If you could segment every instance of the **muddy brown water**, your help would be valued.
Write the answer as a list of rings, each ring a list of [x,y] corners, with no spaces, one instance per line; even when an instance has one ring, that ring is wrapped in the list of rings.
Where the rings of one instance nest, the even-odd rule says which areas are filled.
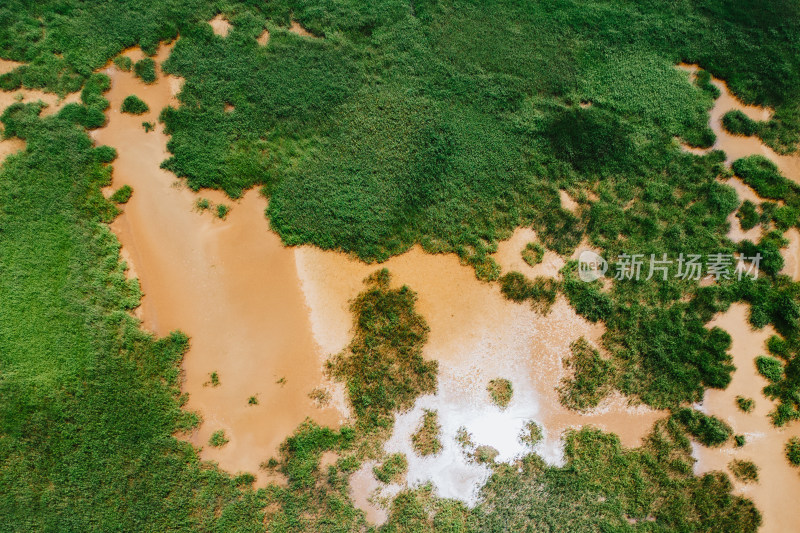
[[[189,394],[188,409],[199,411],[204,422],[188,439],[202,449],[200,457],[216,461],[229,472],[250,471],[264,481],[258,465],[276,453],[279,445],[308,416],[319,423],[336,426],[342,417],[336,407],[317,408],[308,395],[314,387],[332,387],[322,376],[323,354],[314,340],[305,299],[299,284],[293,249],[284,247],[277,235],[269,231],[264,212],[267,202],[254,190],[235,202],[211,190],[198,195],[183,187],[172,174],[158,167],[169,156],[161,124],[148,134],[141,125],[143,121],[155,122],[162,107],[178,104],[173,97],[181,81],[161,74],[157,83],[146,85],[132,75],[110,67],[105,71],[112,79],[112,88],[106,96],[111,103],[108,126],[92,133],[96,142],[116,147],[120,156],[114,163],[113,189],[126,184],[133,187],[133,196],[112,226],[141,283],[144,294],[139,312],[145,328],[161,336],[178,329],[191,336],[191,347],[182,364],[185,375],[183,390]],[[209,212],[200,212],[194,207],[200,196],[233,207],[224,222]],[[121,100],[134,93],[147,103],[151,111],[138,117],[120,112]],[[207,445],[211,433],[222,428],[230,442],[219,449]],[[162,47],[156,59],[160,63],[169,55],[169,47]],[[219,373],[220,386],[209,385],[210,373]],[[142,52],[133,49],[125,53],[137,60]],[[256,396],[257,405],[248,405],[249,397]]]
[[[696,447],[696,471],[700,473],[716,470],[727,471],[731,459],[744,459],[752,461],[759,467],[759,483],[747,485],[733,478],[736,493],[752,498],[764,517],[762,532],[780,532],[796,530],[800,521],[800,509],[793,503],[800,491],[800,473],[789,465],[785,457],[784,446],[789,437],[800,435],[800,425],[793,423],[787,428],[774,428],[766,415],[776,406],[760,392],[768,382],[756,372],[754,358],[767,352],[765,342],[775,332],[769,327],[755,332],[747,322],[748,306],[734,303],[728,311],[717,316],[709,325],[723,327],[733,338],[731,353],[736,367],[731,384],[724,390],[707,390],[702,406],[705,411],[726,420],[733,428],[736,434],[744,434],[747,442],[742,448],[736,448],[730,443],[721,448]],[[722,128],[722,117],[729,111],[738,109],[754,120],[768,120],[771,114],[769,109],[744,104],[731,94],[725,82],[713,78],[711,82],[720,89],[721,95],[715,102],[710,114],[709,125],[718,137],[712,149],[724,150],[728,164],[739,158],[758,153],[773,161],[787,178],[800,184],[800,155],[781,156],[762,144],[758,138],[732,135]],[[800,279],[800,234],[796,228],[785,233],[790,245],[781,251],[786,262],[782,272],[796,280]],[[757,240],[763,235],[760,226],[744,232],[733,213],[729,218],[731,229],[728,236],[736,243],[744,239]],[[739,200],[749,200],[757,204],[764,200],[738,178],[732,178],[724,182],[736,189]],[[756,407],[750,414],[742,413],[735,404],[737,395],[755,399]],[[684,70],[695,71],[696,67],[689,65],[680,65]],[[691,150],[696,153],[706,154],[707,150]]]

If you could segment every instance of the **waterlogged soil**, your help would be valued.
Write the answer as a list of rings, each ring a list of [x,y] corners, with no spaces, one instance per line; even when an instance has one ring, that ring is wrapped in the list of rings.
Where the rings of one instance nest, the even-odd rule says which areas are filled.
[[[621,396],[610,397],[594,412],[582,415],[561,407],[556,390],[565,374],[562,362],[572,342],[582,336],[598,345],[604,329],[579,317],[563,298],[558,300],[547,317],[536,313],[526,304],[518,304],[503,298],[497,285],[477,281],[472,269],[461,264],[454,255],[428,255],[418,248],[414,249],[379,266],[389,268],[395,285],[407,285],[418,293],[417,309],[430,325],[430,336],[424,350],[425,357],[439,361],[438,394],[421,397],[411,411],[397,415],[394,433],[384,447],[389,452],[404,452],[409,460],[408,484],[432,481],[441,496],[461,499],[471,504],[476,503],[477,491],[489,475],[489,469],[470,460],[455,439],[458,428],[465,427],[477,445],[490,445],[499,451],[498,461],[508,461],[528,451],[519,438],[526,421],[534,420],[544,428],[545,439],[535,448],[551,465],[563,463],[561,436],[565,430],[590,424],[619,435],[623,445],[635,447],[664,413],[627,405]],[[343,350],[350,338],[351,317],[347,303],[363,289],[362,279],[379,267],[366,265],[344,255],[301,246],[297,253],[298,268],[309,302],[315,335],[328,352]],[[412,449],[410,437],[419,425],[424,409],[438,410],[443,450],[436,456],[421,458]],[[514,392],[508,408],[501,409],[493,403],[486,388],[492,378],[509,378]],[[362,505],[380,487],[366,468],[353,478],[354,500]],[[515,253],[503,242],[504,253],[519,255],[531,235],[523,233],[508,241],[516,243]],[[385,518],[385,511],[371,505],[366,509],[371,520],[378,522]],[[388,486],[378,497],[396,492],[397,486]]]
[[[201,458],[215,461],[230,472],[247,471],[258,476],[259,485],[267,481],[258,464],[275,455],[279,445],[307,416],[319,423],[337,427],[343,415],[335,406],[318,408],[308,395],[315,387],[332,388],[322,375],[323,353],[313,339],[308,311],[295,266],[295,251],[282,245],[277,235],[269,231],[264,212],[267,202],[253,190],[236,202],[210,190],[198,195],[182,187],[173,175],[158,167],[167,156],[166,137],[156,119],[162,107],[177,104],[174,95],[180,87],[180,80],[160,74],[157,83],[146,85],[129,73],[110,67],[105,72],[112,78],[108,126],[92,133],[96,143],[114,146],[120,155],[114,163],[113,190],[125,184],[132,186],[133,195],[111,227],[123,245],[123,254],[132,264],[144,291],[140,313],[145,328],[161,336],[178,329],[191,337],[191,347],[183,360],[183,391],[189,393],[188,409],[199,412],[204,422],[188,439],[201,449]],[[123,98],[134,93],[147,103],[151,111],[138,117],[119,112]],[[232,207],[225,220],[220,220],[210,211],[201,212],[194,207],[200,196]],[[218,449],[207,445],[210,435],[221,428],[230,442]],[[155,59],[160,63],[169,55],[169,47],[163,47]],[[145,132],[142,121],[157,123],[155,131]],[[218,372],[219,386],[210,383],[210,373]],[[142,56],[139,50],[125,52],[135,60]],[[255,396],[257,404],[247,402]]]
[[[726,330],[732,337],[731,354],[737,369],[729,386],[724,390],[707,390],[702,406],[706,413],[716,415],[731,425],[735,433],[745,435],[746,444],[738,449],[731,442],[720,448],[695,447],[695,454],[698,460],[695,472],[702,473],[714,470],[728,471],[728,464],[734,459],[753,461],[759,468],[759,483],[744,484],[731,476],[736,493],[752,499],[763,515],[762,533],[795,531],[800,523],[800,507],[795,503],[800,490],[800,472],[790,466],[785,455],[784,447],[789,438],[800,435],[800,425],[794,423],[785,428],[775,428],[767,417],[776,405],[765,397],[761,391],[768,381],[756,372],[754,360],[758,355],[766,354],[766,341],[774,332],[770,326],[755,332],[747,322],[748,308],[745,304],[734,304],[728,311],[719,315],[710,323],[709,327],[718,326]],[[736,396],[755,399],[755,408],[749,413],[744,413],[736,405]]]
[[[731,476],[737,493],[752,499],[764,517],[762,532],[779,532],[795,530],[800,522],[800,509],[795,503],[796,495],[800,493],[800,474],[790,466],[785,457],[784,446],[789,437],[800,435],[800,426],[795,423],[786,428],[774,428],[767,415],[776,406],[760,392],[768,382],[757,373],[753,359],[767,352],[765,342],[774,332],[770,327],[757,331],[752,330],[747,320],[748,308],[743,304],[734,304],[728,311],[717,316],[709,325],[723,327],[731,336],[733,340],[731,352],[737,369],[728,388],[722,391],[710,389],[706,392],[702,406],[704,411],[726,420],[733,427],[735,434],[745,434],[746,445],[738,449],[730,443],[720,448],[695,447],[696,471],[702,473],[714,470],[728,471],[728,465],[733,458],[753,461],[759,468],[759,483],[744,484]],[[713,149],[724,150],[728,164],[740,158],[757,154],[762,155],[773,161],[787,178],[800,184],[800,155],[780,155],[761,143],[758,138],[732,135],[722,127],[722,117],[730,110],[740,110],[753,120],[768,120],[771,113],[770,109],[743,104],[731,94],[725,82],[712,78],[712,83],[720,89],[721,94],[710,112],[710,126],[717,136]],[[786,262],[782,272],[796,280],[800,279],[800,234],[795,228],[784,233],[790,244],[781,251]],[[747,238],[755,242],[763,235],[761,226],[746,231],[742,230],[734,212],[729,218],[731,229],[728,235],[735,243]],[[732,178],[724,182],[733,187],[742,201],[749,200],[757,205],[764,200],[738,178]],[[736,403],[737,396],[755,399],[756,408],[748,414],[739,410]],[[695,71],[696,66],[680,65],[684,70]],[[691,150],[703,154],[708,150]]]

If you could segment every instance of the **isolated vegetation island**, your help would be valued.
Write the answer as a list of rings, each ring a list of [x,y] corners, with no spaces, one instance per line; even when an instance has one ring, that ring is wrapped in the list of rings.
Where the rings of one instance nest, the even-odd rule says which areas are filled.
[[[29,2],[8,0],[0,7],[0,57],[13,62],[0,76],[0,91],[34,89],[75,98],[55,109],[18,101],[0,113],[3,139],[25,140],[24,149],[5,158],[0,170],[0,523],[10,531],[367,531],[371,526],[351,497],[350,476],[368,462],[378,483],[403,483],[410,462],[447,452],[438,412],[425,410],[411,444],[421,458],[388,453],[384,448],[398,414],[437,390],[438,364],[424,355],[429,330],[412,287],[391,285],[391,273],[377,267],[351,305],[353,325],[349,346],[326,361],[327,374],[342,383],[354,418],[335,429],[304,421],[262,465],[286,481],[256,488],[253,473],[232,474],[200,459],[198,450],[181,438],[197,429],[201,415],[185,409],[179,366],[191,340],[181,331],[159,338],[144,330],[133,313],[143,293],[120,259],[120,245],[108,227],[135,191],[122,187],[107,199],[116,150],[94,144],[90,132],[108,123],[109,68],[133,72],[141,86],[175,75],[185,80],[177,105],[158,110],[170,153],[162,165],[195,191],[217,188],[234,200],[256,186],[269,200],[265,215],[284,243],[346,252],[367,262],[383,261],[418,244],[429,253],[452,253],[510,300],[546,315],[562,296],[581,317],[606,328],[596,346],[581,338],[570,347],[557,397],[569,410],[590,411],[616,390],[634,402],[668,411],[638,447],[624,447],[617,436],[588,426],[564,433],[562,466],[549,465],[536,452],[547,429],[530,422],[520,436],[532,452],[505,464],[496,451],[461,434],[463,448],[488,475],[474,506],[439,496],[432,485],[400,485],[379,531],[757,531],[763,519],[751,500],[733,493],[733,482],[726,471],[695,475],[692,446],[749,445],[726,421],[691,408],[709,388],[726,389],[734,373],[730,334],[708,322],[736,302],[748,304],[750,325],[776,331],[752,365],[766,380],[762,398],[736,400],[743,412],[770,399],[774,426],[794,425],[800,417],[800,285],[781,272],[788,231],[800,228],[800,188],[763,155],[746,156],[729,166],[720,150],[696,156],[681,147],[710,148],[715,144],[708,111],[721,92],[710,77],[723,78],[738,99],[774,109],[765,121],[732,111],[722,121],[732,134],[757,137],[780,154],[797,154],[800,132],[800,6],[795,2],[750,3],[645,1],[311,0],[240,1],[166,0]],[[611,259],[624,254],[761,254],[761,276],[723,278],[709,285],[690,279],[581,281],[570,257],[582,241]],[[521,257],[531,267],[553,252],[567,261],[555,279],[502,271],[492,255],[518,226],[535,230],[537,240]],[[743,483],[759,481],[754,463],[730,462],[728,471]],[[758,240],[730,241],[730,221],[763,231]],[[728,181],[735,175],[765,201],[742,203]],[[225,219],[230,207],[200,198],[195,207]],[[131,94],[120,110],[138,115],[148,111],[147,103]],[[800,465],[800,440],[785,444],[786,467]],[[226,37],[217,36],[207,21],[220,14],[232,25]],[[511,382],[492,387],[500,407],[512,398]],[[224,448],[229,437],[219,428],[204,445]],[[156,65],[155,53],[166,42],[175,42],[168,59]],[[243,390],[241,403],[258,413],[258,398]],[[562,208],[559,190],[577,202],[574,211]],[[674,67],[680,62],[700,65],[696,76]],[[121,54],[133,46],[145,55],[136,62]],[[321,467],[323,451],[336,454],[335,463]],[[288,31],[299,23],[311,36]],[[207,385],[221,385],[214,370]],[[256,41],[268,29],[268,44]]]

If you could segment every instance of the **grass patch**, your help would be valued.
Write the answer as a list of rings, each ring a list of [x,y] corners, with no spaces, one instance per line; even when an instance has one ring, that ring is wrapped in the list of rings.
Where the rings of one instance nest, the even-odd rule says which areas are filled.
[[[218,430],[213,432],[209,439],[208,443],[210,447],[218,448],[223,446],[229,442],[229,439],[226,438],[224,430]]]
[[[124,72],[130,72],[132,69],[133,63],[130,57],[124,56],[119,56],[113,59],[114,65],[120,70]]]
[[[738,110],[727,111],[722,118],[722,126],[730,133],[737,135],[750,136],[758,134],[759,129],[759,124],[745,115],[742,111]]]
[[[350,402],[359,420],[359,427],[370,430],[392,427],[392,412],[410,409],[418,396],[435,392],[437,362],[423,360],[421,349],[427,339],[428,327],[424,320],[414,309],[416,294],[405,286],[395,290],[390,287],[390,274],[386,269],[375,272],[365,280],[366,288],[351,304],[351,310],[354,314],[355,335],[347,350],[329,359],[327,366],[332,375],[346,383]]]
[[[736,402],[737,406],[742,412],[749,413],[754,409],[755,405],[755,400],[751,398],[747,398],[740,396],[736,396]]]
[[[401,483],[408,468],[408,463],[404,454],[400,453],[395,453],[386,458],[381,465],[373,468],[373,472],[376,478],[383,483]]]
[[[748,200],[745,200],[740,207],[736,215],[739,221],[741,228],[746,231],[756,226],[760,221],[760,217],[757,211],[754,203]]]
[[[567,408],[579,411],[587,411],[597,406],[610,393],[615,377],[615,372],[613,364],[605,358],[582,337],[570,345],[571,355],[564,360],[564,366],[573,372],[573,377],[563,379],[558,391],[560,402]]]
[[[533,267],[541,263],[542,263],[545,252],[545,248],[539,243],[531,242],[533,243],[528,243],[521,253],[522,258],[529,266]]]
[[[753,462],[749,461],[735,459],[728,464],[729,469],[737,479],[745,483],[758,483],[758,467]]]
[[[438,412],[431,410],[425,410],[423,416],[420,426],[417,430],[411,437],[412,444],[416,452],[421,456],[437,455],[441,450],[442,446],[440,440],[441,427],[438,421]]]
[[[504,378],[491,379],[487,387],[487,390],[493,402],[502,409],[505,409],[511,401],[513,394],[512,382]]]

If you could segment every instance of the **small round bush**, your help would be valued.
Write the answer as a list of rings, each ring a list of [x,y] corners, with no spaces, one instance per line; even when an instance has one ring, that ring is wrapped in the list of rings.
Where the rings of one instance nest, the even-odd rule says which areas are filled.
[[[227,216],[230,210],[230,208],[226,205],[222,204],[218,204],[217,206],[216,213],[217,217],[224,220]]]
[[[146,113],[149,109],[148,105],[143,101],[135,95],[130,95],[124,99],[121,108],[122,112],[136,115],[140,115]]]
[[[521,254],[523,259],[529,266],[534,267],[542,262],[545,252],[545,248],[541,244],[532,242],[527,244]]]

